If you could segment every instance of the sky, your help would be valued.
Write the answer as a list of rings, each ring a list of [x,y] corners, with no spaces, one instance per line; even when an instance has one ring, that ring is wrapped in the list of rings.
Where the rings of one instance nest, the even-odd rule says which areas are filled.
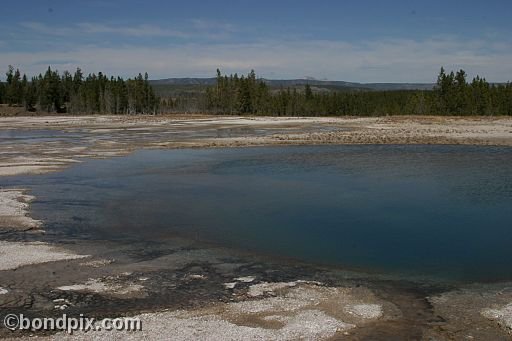
[[[226,73],[247,73],[253,68],[260,77],[273,79],[311,78],[363,82],[434,82],[441,66],[449,70],[465,69],[470,77],[478,74],[493,82],[504,82],[512,79],[512,0],[464,1],[444,0],[404,1],[362,0],[356,1],[328,0],[257,0],[176,1],[168,0],[1,0],[2,18],[0,22],[0,69],[12,65],[31,76],[43,72],[50,65],[53,69],[74,71],[79,66],[85,73],[102,71],[108,74],[132,77],[140,72],[148,72],[151,79],[178,77],[214,77],[217,67]],[[3,71],[0,79],[5,79]]]

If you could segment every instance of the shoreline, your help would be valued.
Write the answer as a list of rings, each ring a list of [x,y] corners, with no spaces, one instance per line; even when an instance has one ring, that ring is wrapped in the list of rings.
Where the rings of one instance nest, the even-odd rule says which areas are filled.
[[[300,118],[280,117],[166,116],[31,116],[0,118],[0,144],[3,150],[0,154],[0,176],[54,172],[86,158],[105,158],[125,155],[139,149],[199,148],[286,145],[358,144],[447,144],[512,146],[512,117],[455,117],[421,116],[355,118],[351,117],[314,117]],[[9,131],[25,131],[26,137],[9,144]],[[52,139],[46,135],[56,130],[59,134]],[[32,142],[26,143],[31,137],[33,131]]]
[[[12,258],[12,266],[0,268],[0,312],[25,311],[52,316],[67,312],[71,314],[88,313],[97,316],[140,316],[149,327],[167,324],[180,331],[180,339],[191,339],[196,328],[203,328],[205,338],[225,327],[224,336],[279,339],[343,337],[349,339],[398,334],[408,338],[429,337],[444,339],[464,337],[506,339],[512,332],[512,295],[511,282],[468,284],[437,289],[426,283],[410,283],[320,267],[278,262],[236,254],[219,247],[205,247],[186,240],[167,241],[157,245],[131,244],[102,241],[96,245],[92,241],[69,240],[67,246],[23,241],[4,241],[0,240],[0,255]],[[0,176],[6,176],[55,172],[88,158],[106,158],[125,155],[140,149],[236,147],[323,144],[407,144],[451,144],[512,146],[512,118],[395,117],[373,118],[327,118],[207,117],[196,118],[180,117],[59,116],[33,117],[1,118],[0,139]],[[40,232],[45,223],[30,218],[30,189],[8,189],[0,188],[0,232],[19,234]],[[20,139],[12,141],[1,133],[7,131],[24,131]],[[0,329],[0,337],[27,337],[27,333],[14,333]],[[148,330],[146,337],[164,337],[161,330]],[[43,339],[63,338],[66,334],[42,335]],[[310,330],[301,327],[301,323],[310,323]],[[78,338],[88,339],[87,335],[78,334]],[[53,137],[52,130],[61,133]],[[108,332],[105,337],[116,336]]]

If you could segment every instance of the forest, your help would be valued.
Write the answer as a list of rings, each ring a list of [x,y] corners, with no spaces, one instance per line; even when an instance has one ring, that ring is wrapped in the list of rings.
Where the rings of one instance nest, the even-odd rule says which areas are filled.
[[[340,116],[344,115],[365,116],[394,115],[512,115],[512,84],[489,84],[485,79],[478,76],[468,82],[465,70],[447,73],[442,67],[433,90],[360,91],[344,91],[314,92],[310,86],[306,85],[303,90],[288,89],[270,90],[263,81],[257,79],[254,70],[246,76],[238,77],[238,75],[223,76],[218,69],[216,85],[206,88],[206,111],[223,114],[241,114],[291,116]]]
[[[183,113],[191,112],[230,115],[320,116],[437,115],[512,115],[512,84],[491,84],[478,75],[469,82],[465,70],[447,72],[441,67],[434,90],[415,90],[369,91],[359,89],[339,91],[317,91],[307,84],[300,88],[271,88],[252,71],[247,75],[224,75],[217,69],[216,84],[192,93],[180,93],[167,97],[155,95],[147,73],[125,81],[120,77],[109,77],[101,73],[85,76],[79,68],[73,75],[67,71],[60,74],[49,67],[45,73],[30,79],[10,66],[6,74],[6,82],[0,82],[0,103],[12,106],[24,106],[28,112],[87,114],[138,114]]]
[[[44,74],[40,74],[29,81],[24,73],[22,76],[19,70],[9,66],[6,76],[6,83],[0,83],[0,102],[12,106],[24,106],[28,112],[87,114],[107,113],[112,114],[154,114],[158,112],[160,100],[155,94],[148,81],[148,73],[143,77],[140,73],[133,79],[125,80],[119,77],[109,77],[101,73],[84,75],[79,67],[73,75],[66,70],[61,75],[49,67]]]

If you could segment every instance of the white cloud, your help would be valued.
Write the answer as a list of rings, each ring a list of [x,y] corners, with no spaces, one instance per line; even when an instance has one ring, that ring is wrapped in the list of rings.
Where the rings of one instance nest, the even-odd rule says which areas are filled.
[[[114,26],[95,23],[80,23],[76,25],[78,30],[84,33],[99,34],[105,33],[123,35],[137,37],[153,36],[154,37],[174,37],[185,38],[190,37],[190,34],[178,30],[166,29],[157,26],[149,25],[120,26]]]
[[[50,26],[46,24],[38,22],[21,22],[20,25],[24,28],[28,29],[36,33],[45,35],[62,36],[68,36],[76,34],[76,30],[72,27],[58,27]]]
[[[226,72],[246,73],[253,67],[260,76],[271,78],[295,78],[310,75],[319,78],[366,82],[433,82],[441,65],[448,69],[463,68],[472,76],[478,73],[491,81],[506,81],[512,77],[512,45],[501,42],[477,40],[465,41],[445,37],[420,41],[400,39],[393,39],[355,43],[319,40],[287,42],[283,41],[267,41],[254,43],[204,44],[191,43],[178,45],[157,47],[127,46],[112,48],[93,46],[83,46],[63,51],[23,52],[0,52],[0,66],[11,64],[18,66],[30,75],[43,71],[37,61],[46,60],[74,61],[66,64],[60,64],[57,68],[72,70],[79,66],[86,72],[104,71],[110,74],[118,74],[132,77],[135,73],[147,71],[152,78],[199,76],[213,76],[217,66]]]
[[[38,35],[42,35],[50,37],[68,37],[76,39],[85,36],[92,36],[106,34],[117,36],[134,37],[139,38],[148,37],[189,38],[206,37],[212,39],[228,38],[235,30],[235,26],[228,23],[217,22],[201,19],[189,20],[186,25],[181,25],[179,30],[172,27],[147,24],[127,25],[116,25],[93,22],[82,22],[71,25],[65,26],[52,25],[40,22],[21,22],[20,26],[24,29]]]

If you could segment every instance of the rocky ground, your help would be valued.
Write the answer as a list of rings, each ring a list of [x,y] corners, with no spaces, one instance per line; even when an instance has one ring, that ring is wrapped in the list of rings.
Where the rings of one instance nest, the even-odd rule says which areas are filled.
[[[176,238],[149,245],[138,241],[122,242],[82,240],[76,239],[42,243],[38,237],[44,229],[44,223],[30,218],[30,203],[33,199],[28,188],[0,188],[0,316],[22,312],[29,316],[53,316],[85,314],[96,317],[138,316],[143,322],[143,331],[127,333],[121,332],[78,333],[72,336],[63,333],[37,332],[13,332],[0,327],[0,338],[24,338],[32,335],[44,339],[148,339],[209,340],[308,339],[389,340],[506,340],[512,338],[512,283],[462,285],[405,281],[397,279],[263,258]],[[168,148],[336,143],[419,143],[512,145],[512,118],[397,117],[367,118],[256,118],[192,116],[100,116],[66,117],[50,116],[46,117],[12,117],[0,119],[0,176],[52,172],[84,160],[124,155],[140,148]]]

